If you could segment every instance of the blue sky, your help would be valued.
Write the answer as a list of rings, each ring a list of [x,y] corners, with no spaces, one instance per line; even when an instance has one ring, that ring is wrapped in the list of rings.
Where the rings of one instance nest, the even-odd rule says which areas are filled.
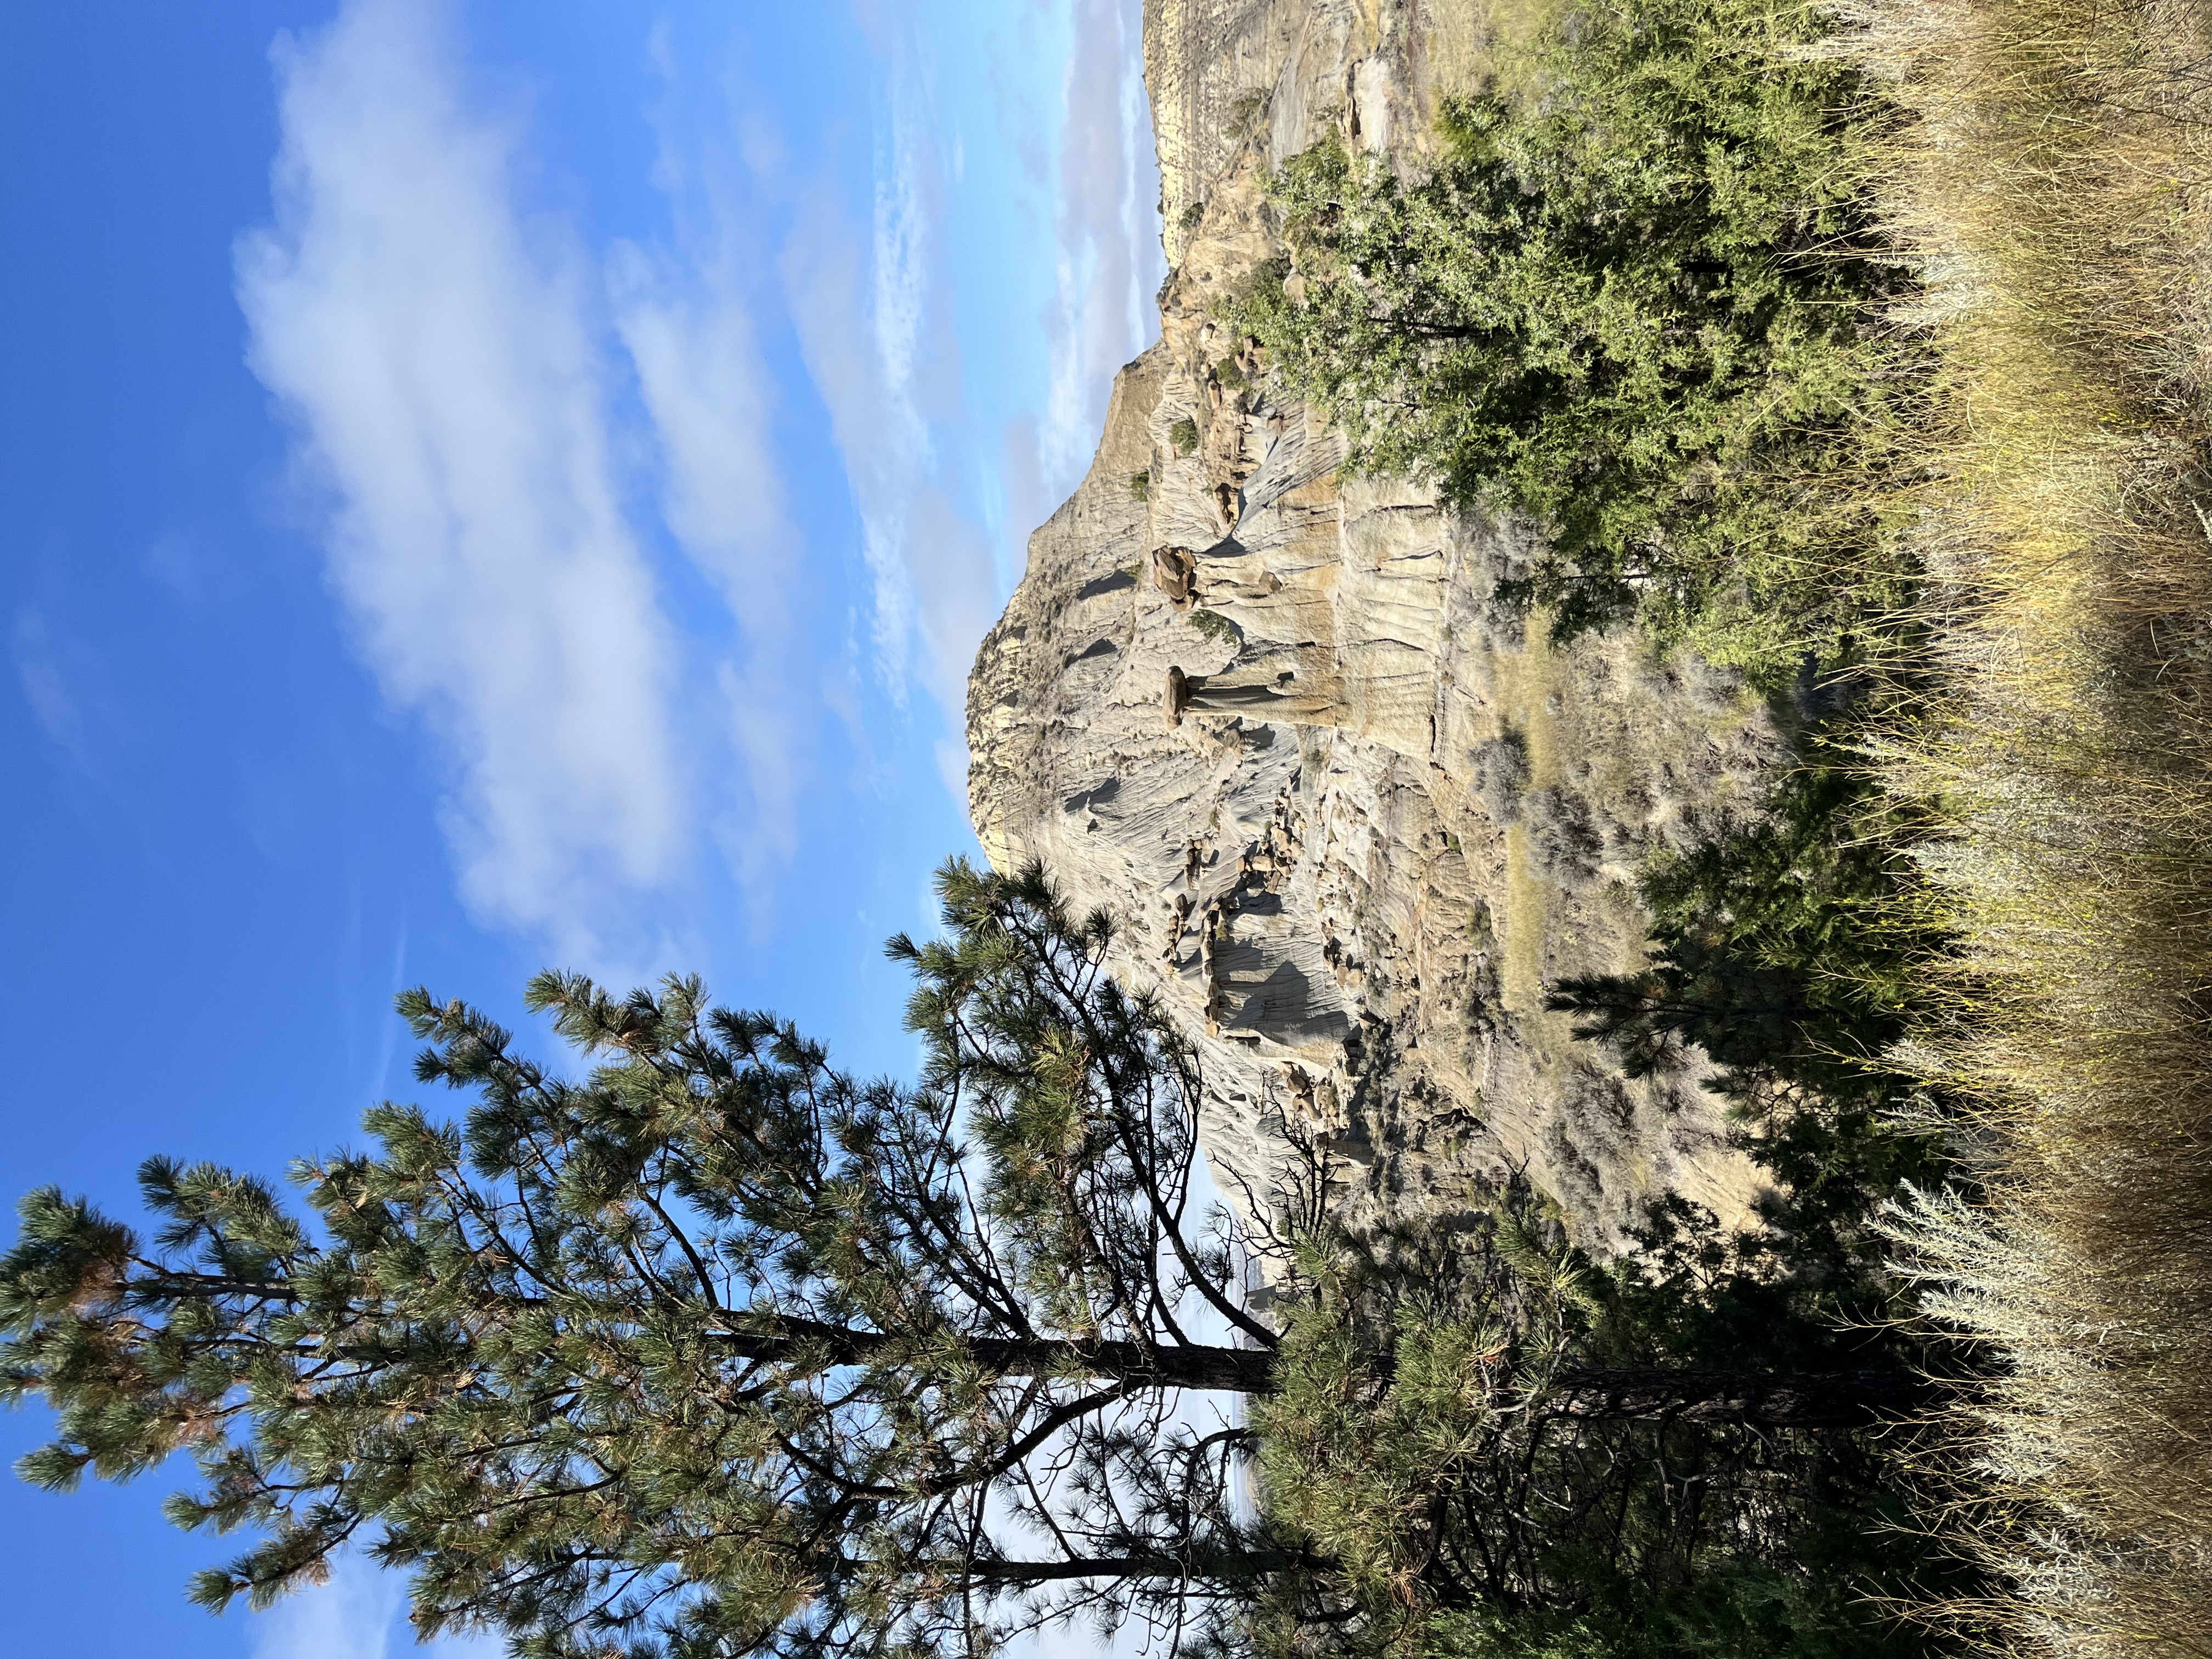
[[[678,967],[702,970],[726,1000],[790,1013],[859,1071],[906,1070],[902,978],[879,958],[885,935],[924,924],[929,870],[968,848],[958,702],[973,647],[1018,576],[1024,540],[1087,463],[1113,370],[1150,341],[1160,257],[1134,0],[852,0],[851,5],[496,0],[227,0],[220,7],[117,1],[0,11],[0,185],[13,255],[1,269],[2,764],[5,767],[4,994],[27,1021],[0,1060],[0,1186],[60,1182],[127,1209],[138,1158],[157,1150],[276,1172],[292,1152],[343,1141],[365,1103],[411,1089],[391,993],[418,981],[515,1017],[521,981],[550,962],[625,980]],[[383,1651],[397,1602],[366,1571],[268,1616],[211,1620],[181,1601],[184,1576],[222,1546],[167,1530],[152,1483],[58,1498],[0,1483],[0,1566],[22,1652],[367,1659]],[[29,1412],[0,1419],[0,1456],[40,1438]]]

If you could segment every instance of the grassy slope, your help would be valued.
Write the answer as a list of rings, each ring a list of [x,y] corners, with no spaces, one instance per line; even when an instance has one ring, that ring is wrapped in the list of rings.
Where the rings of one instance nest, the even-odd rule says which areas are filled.
[[[1897,738],[1896,786],[1938,808],[1949,830],[1927,861],[1961,944],[1940,1002],[1933,1064],[1965,1088],[1960,1146],[1976,1150],[1988,1204],[1928,1200],[1899,1234],[1934,1287],[1933,1310],[1996,1346],[2009,1372],[1979,1422],[1978,1541],[2020,1585],[2021,1599],[1991,1609],[2010,1643],[2070,1655],[2205,1651],[2212,1640],[2212,554],[2198,503],[2207,498],[2201,281],[2212,163],[2203,96],[2207,16],[2185,6],[2067,0],[1899,0],[1868,18],[1852,48],[1894,75],[1918,120],[1901,141],[1894,182],[1897,222],[1926,264],[1948,388],[1917,539],[1935,586],[1938,697]]]

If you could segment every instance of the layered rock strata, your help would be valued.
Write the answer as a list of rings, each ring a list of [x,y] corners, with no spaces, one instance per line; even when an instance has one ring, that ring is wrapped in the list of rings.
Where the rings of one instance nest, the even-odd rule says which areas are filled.
[[[1642,860],[1752,809],[1782,745],[1765,707],[1723,673],[1687,658],[1660,660],[1632,629],[1559,645],[1493,597],[1528,553],[1522,529],[1442,507],[1423,487],[1345,475],[1343,441],[1316,411],[1278,398],[1252,351],[1223,332],[1213,302],[1279,250],[1267,227],[1263,178],[1335,123],[1348,139],[1418,162],[1440,91],[1480,68],[1480,17],[1431,0],[1147,0],[1145,55],[1161,158],[1168,258],[1160,342],[1121,373],[1091,473],[1030,544],[1026,574],[979,653],[969,693],[971,814],[994,865],[1041,858],[1080,908],[1104,905],[1125,920],[1116,971],[1131,986],[1156,987],[1202,1049],[1212,1095],[1202,1135],[1231,1200],[1263,1202],[1287,1122],[1322,1138],[1345,1161],[1347,1207],[1371,1214],[1450,1205],[1510,1165],[1562,1202],[1586,1243],[1613,1249],[1659,1193],[1680,1193],[1735,1221],[1757,1188],[1698,1066],[1635,1080],[1543,1004],[1558,978],[1638,967],[1648,924],[1633,885]]]

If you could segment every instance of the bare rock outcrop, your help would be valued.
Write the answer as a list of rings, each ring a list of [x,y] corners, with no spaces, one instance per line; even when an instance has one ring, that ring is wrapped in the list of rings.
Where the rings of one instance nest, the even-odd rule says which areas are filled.
[[[1782,745],[1764,704],[1725,674],[1690,659],[1662,659],[1630,629],[1558,646],[1492,597],[1528,556],[1521,528],[1443,508],[1425,488],[1343,474],[1343,441],[1311,410],[1275,400],[1252,352],[1210,316],[1212,302],[1276,251],[1261,195],[1265,173],[1337,123],[1353,142],[1413,152],[1427,142],[1437,89],[1479,65],[1482,33],[1468,9],[1406,0],[1147,0],[1146,33],[1172,272],[1162,292],[1163,339],[1120,374],[1095,464],[1077,492],[1031,539],[1026,575],[980,651],[969,689],[970,809],[987,854],[1002,868],[1038,856],[1083,908],[1103,904],[1127,921],[1117,970],[1129,984],[1158,986],[1202,1047],[1214,1096],[1203,1135],[1225,1191],[1264,1185],[1285,1119],[1326,1136],[1354,1172],[1346,1205],[1382,1211],[1455,1203],[1474,1179],[1516,1164],[1565,1206],[1587,1243],[1614,1247],[1655,1194],[1677,1191],[1735,1220],[1758,1187],[1697,1066],[1632,1080],[1542,1003],[1559,976],[1638,966],[1648,925],[1633,884],[1642,859],[1751,808]]]

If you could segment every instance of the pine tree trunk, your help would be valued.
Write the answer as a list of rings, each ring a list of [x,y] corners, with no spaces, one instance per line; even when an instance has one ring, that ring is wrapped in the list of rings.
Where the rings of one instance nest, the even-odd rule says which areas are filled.
[[[1297,1551],[1211,1549],[1200,1547],[1184,1553],[1133,1553],[1116,1556],[1033,1562],[1003,1560],[978,1561],[953,1570],[979,1583],[1011,1587],[1031,1587],[1050,1583],[1086,1579],[1152,1579],[1248,1582],[1277,1572],[1312,1570],[1325,1564],[1317,1558]]]
[[[1859,1427],[1911,1411],[1929,1401],[1928,1386],[1911,1376],[1877,1372],[1796,1374],[1661,1368],[1587,1369],[1562,1372],[1544,1409],[1547,1416],[1595,1420],[1671,1420],[1810,1429]],[[962,1345],[969,1360],[984,1372],[1002,1376],[1081,1376],[1129,1382],[1139,1386],[1263,1395],[1274,1392],[1274,1355],[1268,1349],[1143,1344],[1133,1341],[968,1337]],[[748,1319],[746,1330],[718,1333],[720,1345],[740,1357],[774,1363],[812,1358],[825,1367],[910,1363],[920,1340],[844,1328],[799,1318],[772,1316]]]
[[[1142,1386],[1258,1395],[1272,1392],[1273,1353],[1266,1350],[1187,1345],[1152,1345],[1127,1340],[1025,1340],[969,1336],[960,1345],[971,1362],[987,1373],[1002,1376],[1085,1376],[1128,1381]],[[911,1363],[915,1352],[931,1337],[885,1334],[784,1316],[749,1316],[744,1329],[716,1333],[719,1346],[739,1357],[775,1363],[815,1358],[826,1367]]]
[[[1674,1420],[1782,1428],[1831,1429],[1862,1427],[1925,1407],[1931,1399],[1929,1386],[1914,1376],[1882,1372],[1800,1374],[1661,1369],[1590,1370],[1564,1371],[1554,1380],[1558,1392],[1546,1407],[1548,1416],[1589,1419]]]

